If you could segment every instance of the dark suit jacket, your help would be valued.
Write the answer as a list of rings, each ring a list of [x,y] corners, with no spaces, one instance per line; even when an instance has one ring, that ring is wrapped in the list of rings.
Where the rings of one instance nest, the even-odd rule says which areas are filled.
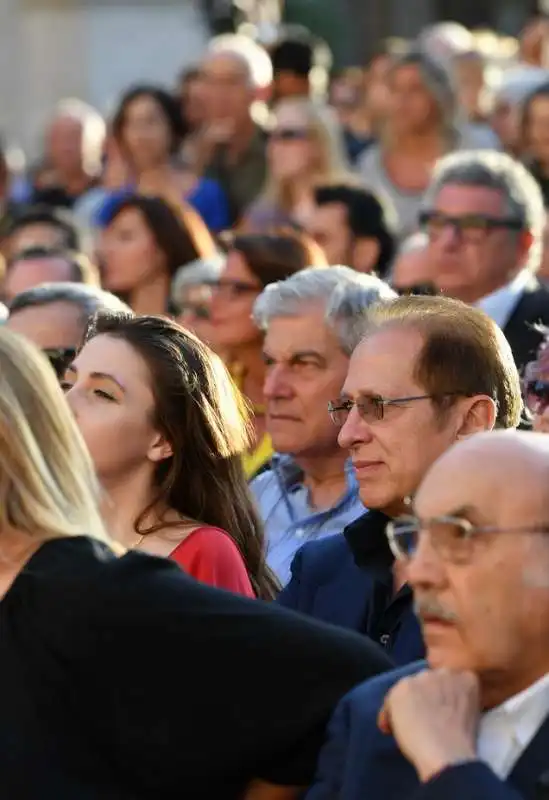
[[[513,313],[504,329],[504,333],[509,342],[519,371],[529,362],[533,360],[543,339],[542,335],[532,327],[538,323],[549,327],[549,289],[532,276],[528,281],[521,297]]]
[[[278,597],[279,604],[324,621],[368,635],[385,645],[396,664],[407,664],[424,656],[424,647],[420,628],[413,611],[411,590],[405,586],[394,599],[392,589],[393,581],[391,568],[393,560],[384,532],[387,519],[377,512],[368,512],[346,528],[344,534],[305,544],[297,553],[292,564],[292,579]]]
[[[536,782],[549,766],[549,716],[519,759],[507,781],[502,781],[482,762],[473,762],[449,768],[425,784],[420,784],[415,769],[400,752],[394,739],[381,733],[377,726],[377,716],[387,692],[401,678],[419,671],[426,666],[423,661],[367,681],[347,695],[339,704],[331,722],[327,741],[320,755],[316,780],[306,796],[306,800],[414,800],[536,800]]]

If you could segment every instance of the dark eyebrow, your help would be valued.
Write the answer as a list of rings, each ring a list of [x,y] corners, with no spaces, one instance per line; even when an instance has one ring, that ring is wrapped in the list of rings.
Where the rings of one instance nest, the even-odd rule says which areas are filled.
[[[95,371],[90,373],[88,377],[93,379],[97,379],[108,380],[112,382],[125,394],[125,389],[123,385],[113,376],[107,373]],[[69,371],[77,375],[78,374],[78,370],[74,362],[68,366],[66,371]]]
[[[327,362],[325,356],[318,352],[313,350],[298,351],[292,354],[290,358],[290,363],[295,362],[300,360],[311,359],[316,361],[322,365],[326,365]]]

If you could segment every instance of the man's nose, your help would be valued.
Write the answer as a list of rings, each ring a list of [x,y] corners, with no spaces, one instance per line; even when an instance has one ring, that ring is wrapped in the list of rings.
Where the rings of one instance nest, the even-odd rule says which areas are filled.
[[[430,589],[441,586],[444,581],[444,577],[445,573],[443,560],[441,559],[433,546],[430,536],[422,532],[419,536],[416,548],[410,559],[406,563],[406,578],[413,590]]]
[[[289,398],[293,393],[291,385],[288,380],[283,365],[275,365],[268,368],[264,384],[263,391],[266,399],[283,398]]]
[[[353,405],[348,414],[347,418],[341,428],[338,435],[338,444],[343,449],[350,450],[356,445],[370,442],[373,438],[371,429],[367,422],[360,417],[357,407]]]
[[[460,233],[456,225],[449,222],[446,222],[437,233],[435,243],[434,241],[435,246],[442,250],[455,250],[459,245],[461,240]]]

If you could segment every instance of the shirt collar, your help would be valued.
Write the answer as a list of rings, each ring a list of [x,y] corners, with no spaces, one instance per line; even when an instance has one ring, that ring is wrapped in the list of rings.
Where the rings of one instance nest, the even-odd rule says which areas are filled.
[[[530,276],[530,272],[525,268],[517,274],[513,280],[488,295],[485,296],[476,302],[475,306],[485,312],[500,328],[504,328],[508,322],[521,296]]]
[[[483,715],[482,724],[485,726],[500,720],[510,726],[521,747],[525,748],[530,742],[549,711],[549,673],[547,673],[526,689],[508,699],[501,704]]]
[[[369,510],[344,529],[344,535],[355,560],[356,565],[360,568],[377,568],[386,569],[392,566],[394,557],[390,549],[385,531],[390,518],[378,510]]]

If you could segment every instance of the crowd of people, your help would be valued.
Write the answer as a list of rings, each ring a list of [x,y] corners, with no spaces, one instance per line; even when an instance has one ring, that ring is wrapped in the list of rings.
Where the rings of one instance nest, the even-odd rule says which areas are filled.
[[[452,24],[434,25],[403,53],[385,47],[366,68],[334,75],[323,97],[313,79],[316,42],[302,31],[289,32],[268,49],[240,33],[213,38],[200,64],[180,76],[177,89],[147,84],[130,87],[109,120],[79,101],[61,102],[45,132],[43,157],[24,175],[14,175],[5,156],[1,171],[0,489],[0,764],[6,800],[146,800],[183,796],[197,800],[364,800],[535,800],[549,792],[549,429],[549,70],[542,64],[548,23],[537,19],[525,32],[514,61],[503,66],[499,87],[490,85],[487,59],[471,33]]]

